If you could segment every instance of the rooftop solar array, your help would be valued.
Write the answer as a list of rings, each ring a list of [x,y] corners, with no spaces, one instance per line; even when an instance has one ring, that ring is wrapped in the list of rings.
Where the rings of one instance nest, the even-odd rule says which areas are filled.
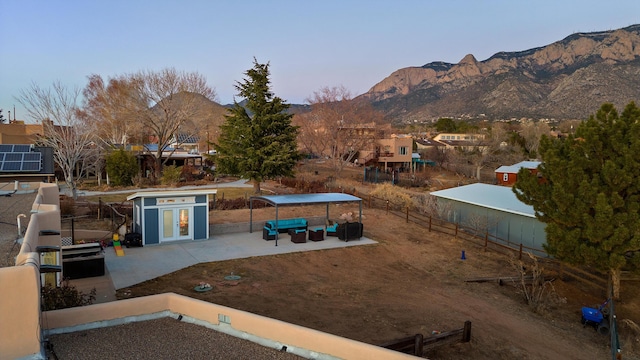
[[[13,144],[0,144],[0,172],[40,172],[42,168],[42,153],[32,151],[31,145]]]
[[[0,144],[0,152],[3,153],[21,152],[22,153],[27,152],[31,152],[32,147],[31,145],[19,144]]]

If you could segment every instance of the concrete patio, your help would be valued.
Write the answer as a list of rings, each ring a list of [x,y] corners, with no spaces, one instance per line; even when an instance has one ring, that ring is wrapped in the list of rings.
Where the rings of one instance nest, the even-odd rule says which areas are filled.
[[[373,240],[363,237],[358,240],[342,241],[336,237],[328,236],[322,241],[309,241],[300,244],[292,243],[288,234],[280,234],[277,244],[275,240],[266,241],[262,239],[262,231],[246,232],[215,235],[208,240],[186,241],[179,241],[152,246],[123,248],[125,256],[116,256],[115,251],[112,247],[105,248],[105,276],[73,280],[70,283],[87,294],[94,286],[97,292],[96,303],[106,302],[115,300],[115,291],[124,288],[171,273],[196,264],[201,263],[259,256],[264,256],[298,252],[377,244]]]

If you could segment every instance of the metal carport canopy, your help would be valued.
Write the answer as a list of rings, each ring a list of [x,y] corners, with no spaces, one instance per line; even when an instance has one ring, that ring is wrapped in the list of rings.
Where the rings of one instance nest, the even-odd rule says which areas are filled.
[[[362,222],[362,199],[352,195],[341,193],[313,193],[311,194],[298,194],[278,195],[252,196],[250,199],[250,234],[252,231],[253,221],[252,217],[253,203],[254,200],[262,201],[275,206],[276,212],[275,220],[278,221],[278,206],[295,206],[319,204],[326,204],[326,217],[328,220],[329,214],[329,203],[359,202],[359,222]]]

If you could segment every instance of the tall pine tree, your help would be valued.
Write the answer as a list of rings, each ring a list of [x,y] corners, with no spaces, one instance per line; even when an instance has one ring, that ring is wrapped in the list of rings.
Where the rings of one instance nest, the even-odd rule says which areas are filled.
[[[639,270],[640,266],[640,160],[640,109],[631,101],[620,116],[612,104],[605,104],[592,116],[578,127],[576,133],[565,139],[551,139],[543,136],[540,144],[541,164],[538,172],[541,178],[522,170],[518,174],[518,179],[513,189],[520,200],[534,207],[537,218],[546,223],[546,251],[558,259],[576,265],[587,265],[609,273],[613,283],[613,296],[619,298],[621,269]]]
[[[270,90],[269,69],[269,64],[260,64],[254,58],[254,67],[245,73],[246,77],[243,82],[237,82],[235,87],[239,92],[238,96],[244,99],[242,104],[234,100],[234,105],[226,116],[226,121],[221,127],[221,132],[217,142],[213,146],[217,150],[216,163],[218,172],[236,175],[252,180],[255,192],[260,193],[260,183],[266,179],[284,176],[293,176],[296,162],[302,158],[297,149],[297,127],[291,125],[292,115],[285,111],[290,107],[282,99],[274,95]]]

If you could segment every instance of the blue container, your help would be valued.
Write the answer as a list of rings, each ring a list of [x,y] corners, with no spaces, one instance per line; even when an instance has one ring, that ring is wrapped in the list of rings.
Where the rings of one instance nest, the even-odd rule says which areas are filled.
[[[603,314],[598,309],[586,307],[582,307],[582,316],[583,316],[585,320],[598,324],[602,322],[603,320]]]

